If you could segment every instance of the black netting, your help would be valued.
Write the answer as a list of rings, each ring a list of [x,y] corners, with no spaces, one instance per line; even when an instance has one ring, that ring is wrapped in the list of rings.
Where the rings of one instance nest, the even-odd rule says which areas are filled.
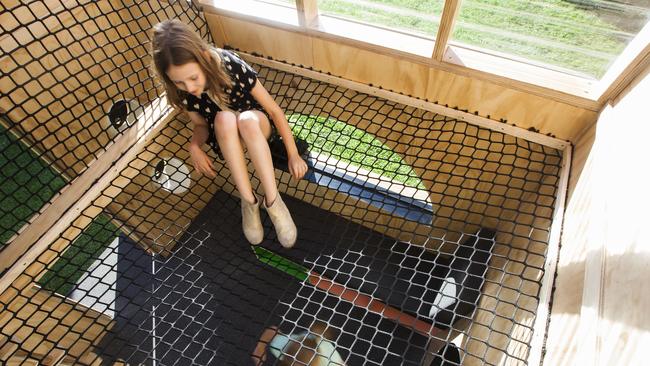
[[[163,19],[176,17],[193,25],[203,37],[210,36],[206,24],[198,16],[198,10],[187,5],[150,2],[125,3],[116,1],[66,1],[62,2],[38,1],[27,2],[3,2],[2,11],[2,70],[0,106],[1,118],[0,164],[3,184],[0,208],[2,215],[0,245],[1,251],[14,236],[65,184],[83,173],[91,162],[98,158],[108,145],[128,127],[145,106],[159,96],[161,90],[157,89],[149,69],[149,41],[151,25]]]
[[[192,133],[186,115],[174,113],[158,122],[163,128],[99,195],[0,296],[0,361],[6,363],[224,365],[254,365],[254,355],[265,349],[264,364],[283,364],[289,356],[354,365],[425,365],[526,363],[530,350],[561,168],[561,151],[454,119],[267,66],[267,61],[242,54],[259,72],[260,79],[287,114],[295,135],[310,144],[305,154],[310,169],[306,178],[296,183],[282,167],[276,170],[279,189],[299,228],[299,240],[293,249],[280,247],[268,215],[262,213],[266,239],[258,246],[250,246],[241,232],[240,202],[223,162],[216,157],[217,179],[202,178],[191,169],[187,145]],[[1,204],[5,247],[12,247],[10,238],[70,180],[84,173],[111,141],[135,123],[138,109],[147,107],[161,92],[147,68],[148,31],[157,21],[178,16],[209,37],[203,16],[185,2],[125,2],[102,1],[71,5],[39,2],[2,8],[3,28],[3,51],[2,196],[31,213],[17,217],[18,209]],[[133,113],[122,126],[112,127],[107,115],[120,100],[113,114]],[[40,74],[32,71],[26,58],[44,68]],[[72,66],[78,63],[89,72],[87,79]],[[28,188],[27,181],[40,182],[48,188]],[[58,67],[69,68],[61,78]],[[38,201],[24,198],[38,194]]]

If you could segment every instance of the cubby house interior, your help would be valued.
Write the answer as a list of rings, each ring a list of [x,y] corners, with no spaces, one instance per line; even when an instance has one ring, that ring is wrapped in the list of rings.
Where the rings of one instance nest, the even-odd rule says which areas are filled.
[[[650,97],[650,2],[643,0],[542,0],[528,1],[442,0],[403,2],[388,0],[153,1],[149,0],[2,0],[0,7],[0,170],[3,178],[0,193],[0,365],[647,365],[645,345],[650,344],[650,265],[650,244],[646,235],[650,122],[646,108]],[[194,170],[188,148],[193,131],[188,114],[171,106],[151,66],[152,26],[169,18],[182,21],[214,47],[231,50],[254,68],[260,81],[284,111],[294,136],[306,144],[301,153],[309,169],[303,180],[291,178],[283,152],[272,152],[278,188],[299,229],[295,247],[281,247],[267,213],[262,211],[265,238],[260,245],[250,245],[241,231],[240,197],[224,161],[205,145],[205,150],[214,161],[217,178],[203,176]],[[263,337],[270,330],[288,341],[279,348]],[[296,349],[311,351],[310,361],[299,361]],[[253,190],[263,193],[250,163]]]

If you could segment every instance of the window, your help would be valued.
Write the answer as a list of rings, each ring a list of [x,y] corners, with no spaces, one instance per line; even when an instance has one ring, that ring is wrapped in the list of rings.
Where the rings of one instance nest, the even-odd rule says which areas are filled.
[[[296,6],[295,0],[261,0],[261,2],[265,2],[266,3],[280,5],[295,8]]]
[[[452,41],[518,57],[524,60],[544,63],[563,71],[568,71],[596,78],[602,77],[615,58],[619,56],[625,47],[646,23],[650,12],[650,0],[627,0],[618,2],[602,0],[498,0],[464,0],[453,30]]]
[[[365,44],[374,51],[378,45],[387,52],[395,50],[420,62],[462,72],[470,71],[472,76],[491,79],[496,76],[503,82],[517,81],[527,90],[595,110],[616,91],[617,86],[636,71],[627,67],[643,60],[650,52],[646,46],[650,37],[650,0],[375,0],[241,0],[236,2],[213,2],[212,7],[229,15],[238,13],[245,17],[257,17],[264,25],[275,24],[279,27],[359,47]]]
[[[344,0],[318,0],[318,8],[320,13],[324,15],[337,16],[342,18],[427,37],[434,38],[438,30],[444,0],[407,1],[397,0],[368,0],[364,1]]]

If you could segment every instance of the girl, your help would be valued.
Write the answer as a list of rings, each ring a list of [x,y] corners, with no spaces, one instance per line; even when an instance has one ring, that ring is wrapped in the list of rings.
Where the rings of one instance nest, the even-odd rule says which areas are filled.
[[[194,168],[200,173],[215,177],[216,173],[213,163],[201,147],[206,141],[219,156],[225,159],[241,198],[242,224],[245,236],[251,244],[260,244],[264,235],[259,210],[261,199],[253,192],[244,156],[245,145],[261,182],[265,196],[263,204],[274,224],[279,242],[285,247],[293,247],[297,237],[297,230],[289,212],[278,192],[268,140],[281,137],[287,151],[289,171],[295,179],[301,179],[307,171],[307,166],[300,156],[284,113],[258,80],[256,72],[233,52],[211,47],[186,25],[178,20],[166,20],[154,26],[152,45],[153,64],[155,71],[164,84],[170,104],[187,112],[193,124],[193,134],[189,149]]]

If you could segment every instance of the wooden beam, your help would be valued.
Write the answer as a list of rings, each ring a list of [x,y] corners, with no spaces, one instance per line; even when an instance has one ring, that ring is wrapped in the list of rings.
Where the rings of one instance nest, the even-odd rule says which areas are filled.
[[[316,0],[296,0],[296,6],[298,13],[299,24],[304,27],[316,27],[318,23],[318,6]]]
[[[544,135],[521,128],[473,114],[412,97],[378,88],[315,71],[252,55],[241,52],[237,52],[248,61],[267,66],[275,69],[292,73],[307,77],[313,79],[345,87],[357,91],[429,111],[492,130],[510,135],[543,145],[562,150],[571,144],[567,141]]]
[[[434,49],[432,57],[437,61],[442,61],[445,52],[447,48],[448,41],[453,30],[454,23],[457,17],[461,4],[461,0],[446,0],[442,12]]]
[[[145,108],[143,114],[139,116],[136,123],[115,140],[100,157],[90,164],[88,169],[63,189],[61,194],[36,218],[32,224],[19,234],[11,244],[0,253],[0,271],[4,272],[0,282],[0,293],[4,292],[11,284],[69,225],[89,205],[101,194],[102,190],[110,184],[146,144],[152,138],[168,123],[168,117],[172,112],[164,96],[157,99]]]
[[[541,285],[535,321],[533,327],[533,332],[530,351],[528,358],[528,365],[540,365],[542,360],[542,354],[544,343],[548,329],[548,319],[550,315],[550,304],[555,278],[560,246],[561,236],[564,220],[564,214],[566,207],[567,192],[571,167],[572,155],[572,146],[567,144],[562,153],[562,165],[561,167],[549,240],[547,253],[544,266],[544,274],[541,280]]]
[[[604,105],[614,100],[646,69],[650,66],[650,22],[648,22],[637,35],[618,58],[598,84],[596,94],[600,103]]]

